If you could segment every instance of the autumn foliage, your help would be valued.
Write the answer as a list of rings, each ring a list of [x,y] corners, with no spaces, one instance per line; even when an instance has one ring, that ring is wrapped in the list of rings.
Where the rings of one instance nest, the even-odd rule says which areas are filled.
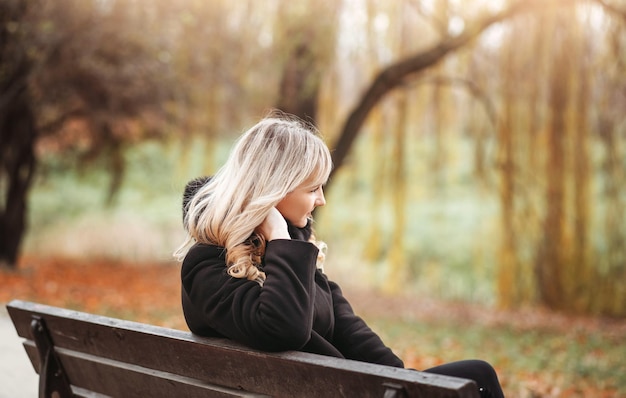
[[[92,313],[105,314],[127,319],[158,324],[174,328],[184,329],[185,325],[180,308],[180,286],[178,282],[179,267],[175,264],[137,264],[94,260],[89,262],[69,259],[53,258],[44,259],[25,256],[21,261],[18,272],[2,271],[0,275],[0,282],[3,288],[0,294],[0,302],[7,302],[15,298],[39,302],[50,305],[71,308]]]

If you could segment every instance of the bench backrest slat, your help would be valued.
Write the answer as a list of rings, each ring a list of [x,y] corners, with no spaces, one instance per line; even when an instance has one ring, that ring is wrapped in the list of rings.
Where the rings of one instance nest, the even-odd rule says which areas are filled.
[[[205,383],[199,380],[175,374],[165,372],[82,353],[72,350],[58,348],[56,352],[57,356],[61,361],[66,373],[73,376],[72,379],[76,381],[73,387],[79,391],[96,391],[104,396],[119,397],[141,397],[145,396],[156,397],[199,397],[267,397],[267,395],[243,391]],[[37,357],[37,351],[35,347],[29,344],[24,346],[31,357]]]
[[[111,396],[149,396],[160,397],[183,396],[228,396],[341,397],[345,396],[384,397],[386,383],[402,386],[408,397],[476,397],[474,383],[467,380],[299,352],[269,353],[254,350],[225,339],[207,339],[185,332],[32,303],[15,300],[6,306],[20,336],[26,339],[24,345],[35,368],[39,372],[39,355],[31,338],[30,325],[34,315],[44,319],[56,352],[73,386]]]

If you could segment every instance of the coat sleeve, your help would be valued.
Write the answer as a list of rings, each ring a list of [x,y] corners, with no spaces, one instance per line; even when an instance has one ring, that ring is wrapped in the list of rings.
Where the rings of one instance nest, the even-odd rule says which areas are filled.
[[[393,353],[391,349],[387,347],[376,333],[366,324],[364,320],[357,316],[349,303],[343,295],[341,289],[336,283],[329,281],[329,285],[331,289],[333,300],[335,323],[333,339],[335,345],[342,353],[346,358],[350,359],[396,367],[404,367],[403,361]]]
[[[191,330],[195,333],[193,324],[205,324],[221,335],[259,349],[270,351],[299,350],[309,341],[312,332],[314,296],[315,292],[314,278],[318,249],[311,243],[292,240],[274,240],[267,243],[263,269],[266,274],[266,279],[263,286],[254,281],[230,277],[226,272],[226,265],[223,256],[203,256],[201,252],[190,252],[183,263],[182,276],[183,296],[187,296],[188,303],[185,315]]]

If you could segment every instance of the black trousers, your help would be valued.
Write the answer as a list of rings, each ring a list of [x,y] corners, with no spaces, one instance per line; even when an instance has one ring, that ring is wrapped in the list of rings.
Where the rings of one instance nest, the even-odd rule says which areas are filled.
[[[504,395],[496,373],[492,366],[487,362],[480,360],[464,360],[462,361],[452,362],[424,370],[425,372],[463,378],[473,380],[477,384],[481,397],[496,398],[503,398]]]

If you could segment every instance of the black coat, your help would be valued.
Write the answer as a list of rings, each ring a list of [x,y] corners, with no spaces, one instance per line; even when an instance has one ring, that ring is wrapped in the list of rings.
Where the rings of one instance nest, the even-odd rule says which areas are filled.
[[[181,274],[182,284],[182,304],[186,321],[191,331],[197,335],[226,337],[258,349],[268,351],[296,350],[398,367],[403,367],[403,363],[359,317],[355,315],[348,301],[344,298],[338,285],[330,281],[316,266],[318,248],[307,240],[310,235],[310,227],[301,229],[290,226],[291,239],[268,241],[262,267],[267,277],[262,287],[257,282],[230,277],[226,272],[225,249],[217,246],[198,244],[192,247],[183,262]]]

